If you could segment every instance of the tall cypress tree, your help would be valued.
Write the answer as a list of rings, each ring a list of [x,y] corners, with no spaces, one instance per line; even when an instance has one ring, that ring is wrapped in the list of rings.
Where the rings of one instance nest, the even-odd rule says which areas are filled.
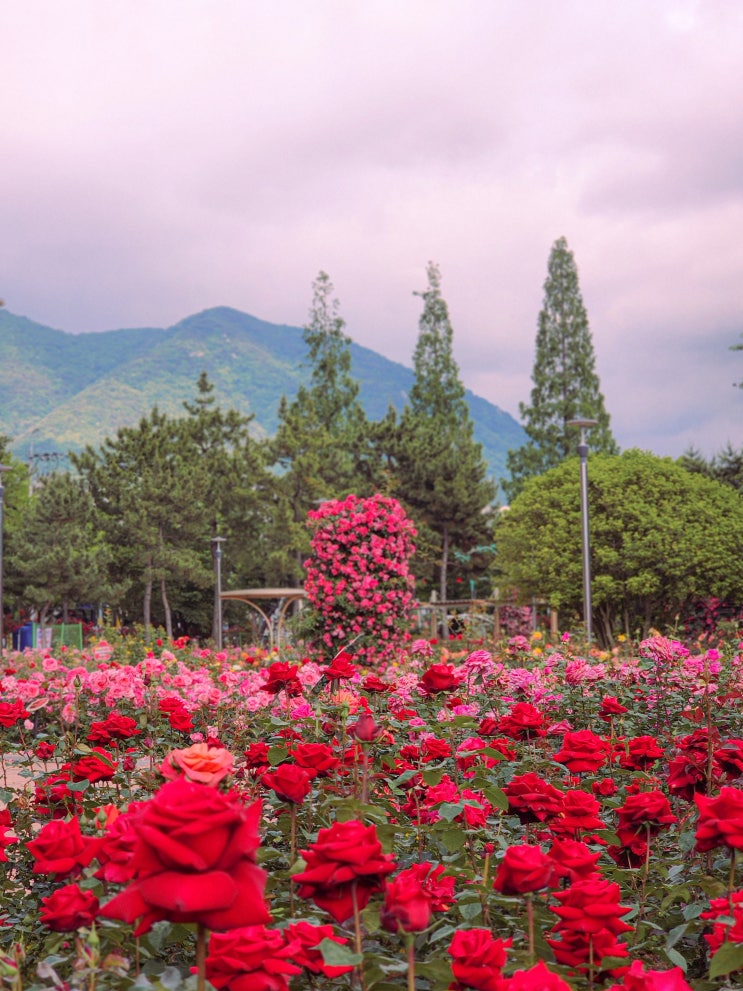
[[[495,497],[495,484],[487,478],[487,468],[480,445],[473,438],[473,426],[453,350],[453,331],[446,302],[441,295],[439,268],[430,262],[427,269],[428,288],[419,294],[423,300],[418,339],[413,357],[415,380],[399,423],[395,455],[397,474],[395,494],[409,507],[418,527],[423,525],[428,532],[421,535],[435,554],[440,598],[447,599],[449,564],[454,551],[465,554],[477,546],[486,546],[493,542],[489,522],[483,511]]]
[[[281,470],[276,479],[274,514],[276,543],[270,565],[274,580],[295,583],[303,579],[302,563],[309,550],[309,538],[305,523],[308,511],[323,500],[344,497],[351,493],[366,495],[372,492],[374,471],[367,419],[358,398],[359,386],[351,374],[350,338],[344,333],[345,321],[339,316],[339,303],[334,297],[334,287],[327,274],[321,271],[313,284],[313,299],[303,336],[308,349],[308,363],[311,370],[309,386],[301,386],[292,402],[282,397],[278,413],[279,423],[276,434],[269,443],[269,460]]]
[[[509,451],[506,463],[512,479],[502,482],[507,496],[511,501],[520,492],[526,479],[543,473],[578,451],[579,431],[565,425],[572,419],[595,419],[599,424],[590,431],[590,448],[600,453],[615,454],[619,451],[610,429],[610,419],[605,407],[595,366],[594,349],[587,315],[580,291],[576,264],[564,238],[559,238],[552,247],[548,265],[548,276],[544,285],[544,303],[539,315],[535,360],[532,375],[531,405],[520,404],[520,412],[529,441],[520,449]]]

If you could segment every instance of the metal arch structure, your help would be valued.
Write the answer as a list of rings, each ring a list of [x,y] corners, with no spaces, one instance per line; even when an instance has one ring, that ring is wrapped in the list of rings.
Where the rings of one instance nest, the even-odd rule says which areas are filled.
[[[280,644],[284,622],[290,609],[294,604],[305,600],[307,596],[303,588],[251,588],[231,591],[221,592],[220,597],[221,601],[241,601],[260,615],[266,624],[269,635],[270,650]],[[281,602],[275,632],[270,618],[265,610],[259,603],[277,599]]]

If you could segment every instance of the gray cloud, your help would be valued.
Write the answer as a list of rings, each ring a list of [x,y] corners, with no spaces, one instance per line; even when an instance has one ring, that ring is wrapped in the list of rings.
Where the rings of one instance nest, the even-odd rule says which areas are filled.
[[[455,329],[456,353],[467,385],[514,414],[528,397],[537,318],[550,246],[562,234],[575,252],[609,410],[620,443],[678,455],[691,443],[711,454],[729,440],[740,445],[741,393],[729,384],[743,376],[743,355],[726,350],[742,329],[740,275],[743,265],[743,145],[741,117],[743,14],[739,5],[721,0],[626,0],[620,5],[490,0],[355,4],[339,1],[258,3],[157,0],[145,5],[87,0],[29,0],[4,12],[4,84],[0,91],[4,154],[0,158],[0,202],[6,235],[0,245],[0,290],[11,310],[71,332],[137,325],[167,325],[209,305],[230,304],[277,323],[304,323],[317,270],[329,271],[353,339],[401,361],[411,361],[427,260],[439,262]]]

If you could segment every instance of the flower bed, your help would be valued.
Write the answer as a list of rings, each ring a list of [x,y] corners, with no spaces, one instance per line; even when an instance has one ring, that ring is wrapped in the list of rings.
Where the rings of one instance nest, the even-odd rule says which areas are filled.
[[[184,641],[147,650],[132,640],[76,652],[5,654],[0,705],[0,861],[0,977],[11,988],[173,988],[203,984],[242,991],[340,987],[557,991],[601,987],[617,991],[678,991],[739,986],[743,967],[743,889],[736,872],[736,851],[743,848],[743,645],[688,649],[659,635],[630,650],[625,643],[610,653],[580,652],[566,635],[558,645],[516,637],[499,652],[415,640],[404,654],[371,669],[343,655],[326,664],[290,654],[200,651]]]

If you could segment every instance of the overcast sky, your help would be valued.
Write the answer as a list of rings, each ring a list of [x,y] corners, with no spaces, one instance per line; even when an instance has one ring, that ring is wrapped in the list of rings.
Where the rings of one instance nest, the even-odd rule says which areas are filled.
[[[10,311],[70,333],[139,326],[168,326],[209,306],[230,305],[272,322],[303,325],[319,270],[330,274],[352,339],[410,365],[428,260],[438,262],[455,333],[455,354],[467,387],[518,417],[518,403],[529,399],[536,329],[550,247],[562,235],[574,253],[594,341],[598,371],[617,442],[677,456],[692,444],[708,455],[743,442],[743,393],[731,384],[743,378],[743,353],[728,350],[743,333],[743,4],[738,0],[580,0],[146,0],[28,0],[3,5],[1,45],[0,293]]]

